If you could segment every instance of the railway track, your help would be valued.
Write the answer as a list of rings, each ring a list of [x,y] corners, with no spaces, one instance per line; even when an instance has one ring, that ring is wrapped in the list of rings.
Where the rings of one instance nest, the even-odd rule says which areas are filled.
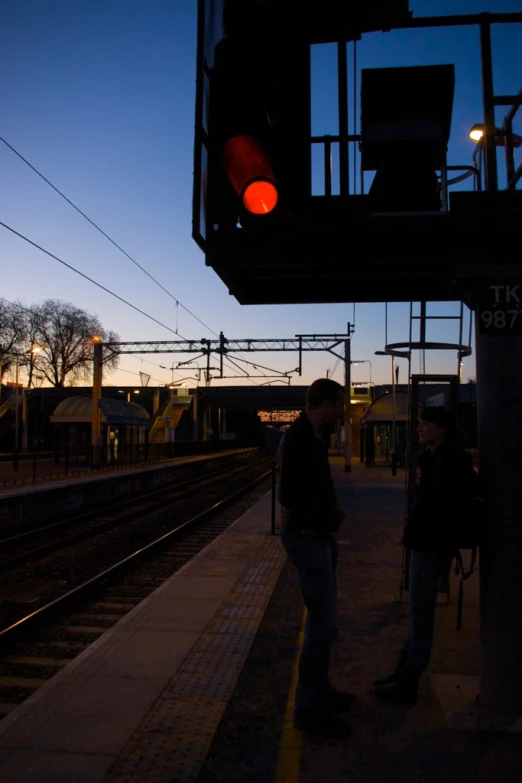
[[[230,525],[268,491],[271,485],[271,472],[265,470],[262,474],[194,516],[179,521],[166,532],[124,557],[58,597],[0,631],[0,717],[7,714],[30,695],[120,619]]]
[[[228,466],[215,470],[204,477],[200,476],[177,482],[173,485],[142,493],[123,500],[116,500],[107,506],[64,518],[52,524],[20,530],[20,526],[14,526],[10,529],[17,532],[0,539],[0,572],[5,574],[6,571],[75,543],[87,540],[95,536],[158,510],[163,511],[166,505],[173,505],[188,497],[197,489],[198,492],[209,491],[215,483],[239,472],[248,472],[257,465],[266,466],[266,457],[241,465],[235,469]]]

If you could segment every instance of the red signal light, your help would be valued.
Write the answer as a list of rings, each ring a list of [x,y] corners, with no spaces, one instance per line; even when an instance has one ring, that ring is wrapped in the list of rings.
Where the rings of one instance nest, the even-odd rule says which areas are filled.
[[[276,187],[272,181],[268,180],[257,179],[250,182],[244,190],[242,198],[245,208],[254,214],[266,214],[272,211],[278,203],[278,192]]]
[[[267,214],[274,209],[278,201],[278,192],[275,178],[268,155],[259,141],[251,136],[245,134],[234,136],[227,141],[224,148],[224,167],[231,184],[241,198],[246,209],[254,214]]]

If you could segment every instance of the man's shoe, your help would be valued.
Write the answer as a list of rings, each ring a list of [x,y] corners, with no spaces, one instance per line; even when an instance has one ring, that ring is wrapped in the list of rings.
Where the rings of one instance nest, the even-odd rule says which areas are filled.
[[[355,694],[338,690],[334,688],[331,688],[328,694],[326,704],[328,711],[335,713],[340,713],[349,712],[351,708],[357,701]]]
[[[417,701],[417,693],[419,680],[423,670],[415,667],[406,667],[399,675],[395,682],[375,688],[375,694],[378,700],[385,703],[395,703],[404,706],[413,706]]]
[[[330,712],[322,710],[316,710],[296,708],[294,719],[294,728],[298,731],[318,737],[335,738],[341,739],[349,736],[351,732],[351,727],[347,722],[335,716]]]
[[[373,686],[380,687],[396,683],[401,673],[407,665],[408,651],[406,647],[401,650],[398,662],[394,671],[386,677],[373,681]]]

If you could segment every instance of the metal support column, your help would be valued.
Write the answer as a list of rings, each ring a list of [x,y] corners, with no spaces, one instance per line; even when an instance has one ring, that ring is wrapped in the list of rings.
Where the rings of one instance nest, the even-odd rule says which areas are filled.
[[[17,356],[15,362],[15,431],[14,446],[15,460],[17,460],[17,456],[19,447],[19,399],[20,401],[19,392],[19,361]]]
[[[98,465],[100,461],[101,435],[101,410],[98,403],[102,395],[102,374],[103,352],[103,343],[99,342],[94,342],[93,349],[93,380],[92,403],[92,422],[91,433],[92,461],[94,465]]]
[[[392,467],[392,474],[396,476],[397,466],[396,430],[396,379],[395,358],[392,354],[392,422],[391,443],[392,457],[391,455]]]
[[[198,440],[199,436],[198,417],[198,401],[199,391],[197,387],[193,392],[192,399],[192,439],[194,442]]]
[[[160,393],[159,389],[155,389],[153,393],[153,417],[156,415],[159,409],[160,405]]]
[[[522,497],[520,445],[522,441],[522,418],[520,414],[520,401],[522,397],[522,334],[492,334],[480,332],[479,312],[476,318],[477,415],[480,474],[490,506],[489,523],[486,540],[480,550],[480,601],[481,605],[480,628],[480,701],[488,709],[506,713],[522,713],[522,583],[520,565],[522,554],[522,528],[521,519]]]
[[[27,390],[22,388],[22,438],[21,449],[22,453],[26,453],[28,449],[28,422],[27,399]]]
[[[494,102],[493,75],[491,40],[491,27],[488,18],[489,14],[485,14],[480,26],[481,57],[482,63],[482,81],[484,116],[484,133],[483,140],[485,159],[485,171],[486,191],[497,191],[498,187],[497,170],[496,145],[495,141],[496,133]]]
[[[347,44],[344,40],[337,44],[338,60],[338,96],[339,118],[339,175],[340,195],[344,196],[349,194],[349,167],[348,132],[348,101]]]
[[[345,406],[345,472],[351,472],[351,413],[350,409],[351,371],[351,344],[349,339],[345,341],[345,391],[346,395]],[[350,333],[349,328],[347,333]]]

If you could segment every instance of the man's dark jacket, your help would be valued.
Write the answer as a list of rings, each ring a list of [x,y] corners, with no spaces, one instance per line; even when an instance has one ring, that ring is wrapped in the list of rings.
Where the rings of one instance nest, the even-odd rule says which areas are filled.
[[[279,500],[285,511],[285,519],[289,529],[310,530],[327,533],[336,532],[339,528],[343,515],[338,508],[336,494],[332,479],[326,443],[314,429],[305,413],[301,413],[299,417],[285,433],[279,452],[280,473],[279,492]]]
[[[417,491],[415,503],[403,536],[402,544],[413,550],[423,550],[453,552],[459,545],[456,539],[459,516],[463,514],[466,501],[478,492],[478,476],[473,470],[471,457],[458,445],[444,442],[435,449],[423,452],[419,459],[421,478]]]

